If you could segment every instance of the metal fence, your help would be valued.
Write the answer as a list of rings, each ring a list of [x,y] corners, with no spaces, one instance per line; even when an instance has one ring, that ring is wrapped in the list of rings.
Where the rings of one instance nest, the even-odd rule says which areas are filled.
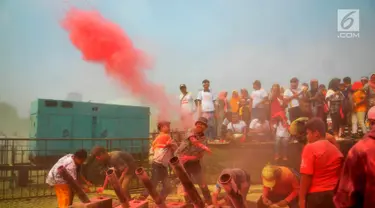
[[[91,148],[97,145],[103,146],[109,150],[123,150],[131,153],[136,160],[139,166],[143,166],[149,171],[148,153],[150,144],[158,133],[150,133],[150,138],[126,139],[50,139],[6,138],[0,138],[0,200],[26,198],[46,196],[50,196],[54,195],[54,191],[45,182],[49,170],[60,157],[66,154],[74,152],[78,149],[85,149],[89,152]],[[104,174],[99,171],[99,168],[95,161],[89,159],[83,170],[85,177],[96,185],[101,185],[104,179]],[[138,181],[134,179],[130,187],[135,190],[143,187]],[[172,137],[177,141],[181,140],[183,132],[172,132]]]

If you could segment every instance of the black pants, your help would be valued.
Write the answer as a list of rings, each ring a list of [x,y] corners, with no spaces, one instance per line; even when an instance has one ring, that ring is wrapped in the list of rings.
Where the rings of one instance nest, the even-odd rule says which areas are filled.
[[[283,195],[277,194],[270,192],[268,198],[272,203],[276,203],[280,201],[285,199],[288,195]],[[257,208],[267,208],[270,206],[266,206],[263,202],[262,195],[259,200],[257,202]],[[295,199],[291,201],[288,205],[291,208],[298,208],[298,201],[296,197]],[[321,208],[323,208],[322,206]]]
[[[291,123],[302,116],[302,112],[299,106],[297,107],[293,107],[288,109],[289,114],[289,118],[290,122]]]
[[[333,203],[334,192],[332,191],[324,191],[326,192],[321,192],[311,193],[307,195],[306,200],[306,208],[335,208],[334,201]]]
[[[192,178],[194,182],[198,184],[206,201],[208,204],[212,204],[212,201],[210,192],[207,186],[207,184],[205,184],[203,177],[202,167],[201,166],[200,161],[189,161],[184,164],[184,167],[188,175]]]
[[[338,112],[336,113],[331,113],[330,115],[332,123],[332,131],[337,134],[339,131],[340,127],[342,123],[342,119],[340,113]]]

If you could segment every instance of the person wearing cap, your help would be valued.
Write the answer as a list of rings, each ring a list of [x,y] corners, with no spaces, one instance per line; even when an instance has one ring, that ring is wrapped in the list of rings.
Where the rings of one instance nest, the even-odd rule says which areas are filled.
[[[181,84],[180,87],[181,95],[180,93],[179,98],[181,113],[181,121],[184,127],[184,129],[186,129],[191,126],[191,125],[193,122],[193,115],[195,110],[195,106],[194,99],[191,93],[187,91],[187,88],[185,84]]]
[[[168,170],[169,160],[174,156],[174,152],[177,148],[177,144],[170,135],[170,122],[166,121],[160,121],[157,126],[159,133],[156,137],[152,143],[150,150],[150,156],[152,156],[151,163],[152,170],[151,179],[152,184],[156,187],[160,181],[162,183],[163,187],[161,191],[160,196],[164,199],[167,197],[171,190],[170,183],[168,179]],[[146,188],[145,190],[139,198],[139,199],[143,200],[147,198],[149,194]]]
[[[104,147],[100,146],[96,146],[92,149],[91,154],[98,162],[100,164],[108,169],[113,168],[119,180],[120,185],[121,183],[121,187],[125,193],[129,201],[131,197],[128,188],[131,180],[135,174],[135,170],[137,166],[135,161],[132,155],[124,151],[116,151],[108,152]],[[98,188],[97,191],[98,193],[102,193],[108,184],[108,179],[106,176],[103,186]]]
[[[301,97],[301,95],[303,92],[301,88],[299,88],[299,80],[295,77],[290,80],[290,88],[286,89],[285,88],[284,97],[284,102],[287,103],[288,103],[288,110],[290,123],[302,116],[302,112],[301,112],[299,100]]]
[[[218,197],[220,193],[222,188],[223,188],[221,182],[220,184],[220,179],[226,176],[227,175],[230,179],[231,187],[234,191],[236,193],[241,196],[244,203],[244,207],[248,207],[246,200],[246,197],[249,191],[250,187],[250,175],[245,171],[241,169],[237,168],[233,168],[229,169],[225,169],[221,172],[220,177],[215,186],[215,188],[212,194],[212,197],[213,205],[218,206],[223,205],[223,203],[229,205],[233,204],[228,199],[226,196],[224,202],[218,201]]]
[[[206,79],[202,81],[203,89],[204,90],[199,91],[197,95],[198,109],[198,116],[201,117],[205,117],[208,121],[207,125],[208,125],[207,129],[205,133],[208,139],[215,139],[217,131],[216,130],[216,124],[215,117],[218,115],[215,115],[215,111],[217,108],[216,103],[217,97],[212,91],[210,88],[210,81]]]
[[[341,175],[334,198],[334,201],[336,208],[358,207],[365,208],[373,208],[375,204],[375,186],[373,182],[375,177],[375,108],[373,106],[368,113],[368,119],[371,126],[370,132],[350,149],[343,165],[343,169]]]
[[[321,119],[317,118],[312,118],[307,122],[305,126],[307,134],[307,140],[308,142],[304,147],[302,152],[300,170],[301,178],[300,182],[299,201],[299,207],[302,208],[335,208],[333,201],[334,190],[338,182],[343,160],[343,155],[338,148],[326,139],[325,125]]]
[[[278,166],[267,164],[262,171],[263,194],[257,202],[257,208],[267,208],[272,205],[276,205],[282,207],[289,206],[290,208],[294,208],[298,207],[298,202],[297,198],[299,190],[299,176],[297,172],[289,168],[282,166]]]
[[[206,145],[207,141],[204,132],[207,128],[208,124],[208,120],[204,117],[200,117],[195,123],[195,127],[192,131],[187,133],[187,137],[181,141],[181,143],[175,152],[175,155],[178,156],[181,163],[185,169],[188,175],[194,178],[196,183],[198,184],[202,192],[207,204],[212,204],[210,192],[205,182],[203,172],[200,161],[201,161],[203,157],[205,152],[211,153],[210,149]],[[185,192],[185,199],[189,204],[190,200]]]

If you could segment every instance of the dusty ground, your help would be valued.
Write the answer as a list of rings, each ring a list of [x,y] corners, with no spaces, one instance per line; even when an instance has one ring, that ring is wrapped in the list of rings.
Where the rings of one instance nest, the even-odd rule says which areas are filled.
[[[53,208],[57,207],[56,201],[56,197],[40,197],[38,198],[34,198],[18,200],[10,200],[0,201],[0,207],[3,208]],[[247,197],[247,199],[249,202],[251,206],[249,207],[254,208],[256,208],[255,204],[256,200],[260,197],[262,189],[263,188],[259,185],[252,185],[250,192]],[[178,201],[183,201],[183,199],[180,194],[175,194],[170,196],[170,197],[166,200],[175,202]],[[111,191],[107,191],[103,194],[113,197],[115,197],[115,194]],[[97,195],[95,194],[89,194],[90,197],[94,197]],[[75,201],[79,201],[77,197],[75,197]],[[137,197],[137,194],[132,195]],[[210,189],[212,189],[212,186],[210,186]],[[152,202],[151,198],[149,202]],[[153,207],[152,205],[149,207]]]

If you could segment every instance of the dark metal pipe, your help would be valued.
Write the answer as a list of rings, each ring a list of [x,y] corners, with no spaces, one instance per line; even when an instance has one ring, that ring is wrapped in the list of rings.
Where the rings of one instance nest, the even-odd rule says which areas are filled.
[[[221,184],[228,195],[231,201],[233,206],[236,208],[241,208],[246,207],[242,197],[240,194],[236,193],[232,186],[232,177],[229,175],[231,174],[222,174],[219,178],[219,183]]]
[[[157,192],[155,188],[147,174],[142,167],[138,168],[137,168],[135,172],[137,176],[143,183],[148,192],[155,202],[156,205],[160,208],[167,208],[165,203],[164,202],[164,201]]]
[[[192,182],[190,178],[183,167],[180,163],[178,157],[173,157],[169,161],[175,173],[180,180],[182,185],[183,186],[185,191],[188,195],[188,196],[196,208],[204,208],[205,206],[205,204],[199,194],[197,190]]]
[[[128,208],[130,207],[129,202],[126,196],[125,195],[124,190],[122,189],[117,177],[114,170],[112,169],[108,169],[106,172],[106,174],[107,178],[115,192],[121,204],[122,208]]]
[[[90,201],[88,197],[79,183],[75,180],[73,178],[68,172],[64,166],[59,166],[57,170],[58,172],[65,181],[69,184],[72,189],[77,195],[82,203],[89,203]]]

